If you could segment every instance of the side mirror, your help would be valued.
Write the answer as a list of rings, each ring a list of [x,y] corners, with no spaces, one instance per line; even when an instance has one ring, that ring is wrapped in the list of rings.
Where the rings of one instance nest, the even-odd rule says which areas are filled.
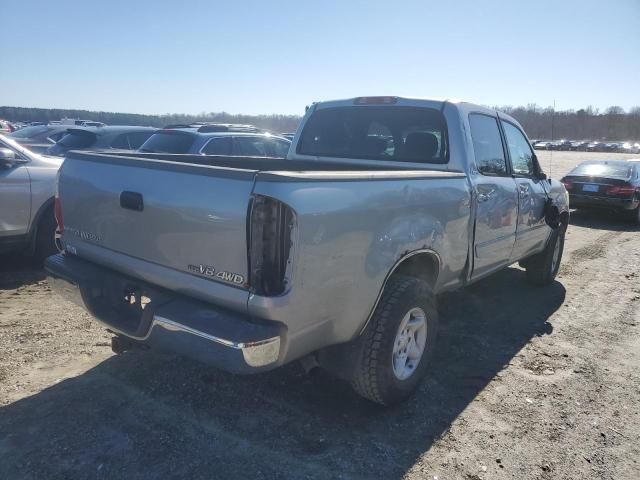
[[[14,164],[17,159],[17,158],[14,151],[8,148],[0,148],[0,165],[4,165],[7,166]]]

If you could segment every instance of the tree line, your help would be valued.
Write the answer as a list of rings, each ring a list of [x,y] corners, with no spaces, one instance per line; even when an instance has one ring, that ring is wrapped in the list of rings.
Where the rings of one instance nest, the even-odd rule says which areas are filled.
[[[610,107],[601,112],[598,108],[589,107],[577,110],[566,110],[558,111],[548,107],[544,109],[532,104],[525,107],[502,107],[498,109],[512,116],[521,124],[531,139],[557,139],[626,140],[640,141],[640,107],[633,107],[627,113],[622,107],[616,106]]]
[[[67,109],[53,109],[14,107],[2,106],[0,110],[0,118],[16,122],[46,122],[68,118],[98,121],[110,125],[129,125],[162,127],[173,124],[189,124],[193,122],[206,122],[252,124],[258,127],[281,133],[292,132],[296,129],[301,117],[294,115],[253,115],[231,114],[224,112],[218,112],[202,113],[197,115],[175,114],[153,115],[95,111]]]
[[[640,107],[634,107],[627,111],[618,106],[612,106],[602,111],[592,107],[576,110],[555,110],[549,107],[543,108],[533,104],[525,106],[513,107],[494,107],[507,113],[520,122],[530,138],[547,139],[556,139],[629,140],[640,141]],[[187,124],[199,121],[208,122],[252,124],[271,131],[284,133],[295,131],[302,117],[294,115],[247,115],[210,112],[197,115],[176,114],[150,115],[82,110],[11,107],[0,107],[0,118],[18,122],[49,121],[65,118],[85,119],[97,121],[112,125],[143,125],[161,127],[171,124]]]

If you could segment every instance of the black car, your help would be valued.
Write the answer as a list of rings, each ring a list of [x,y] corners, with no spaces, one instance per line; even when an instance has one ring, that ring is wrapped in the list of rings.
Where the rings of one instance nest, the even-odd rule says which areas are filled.
[[[561,179],[569,194],[571,207],[582,209],[605,209],[622,211],[631,215],[636,223],[640,224],[640,162],[620,161],[606,161],[587,161],[580,164]]]
[[[586,151],[587,146],[591,143],[589,140],[578,140],[580,141],[575,141],[571,143],[570,150],[573,151]]]
[[[550,150],[557,150],[561,151],[570,150],[571,144],[572,146],[572,142],[571,140],[561,139],[562,140],[558,140],[551,143]]]

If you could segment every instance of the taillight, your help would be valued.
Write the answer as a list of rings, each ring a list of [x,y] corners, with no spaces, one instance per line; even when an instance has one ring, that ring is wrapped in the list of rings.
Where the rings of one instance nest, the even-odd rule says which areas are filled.
[[[287,205],[273,198],[260,195],[255,195],[252,202],[248,229],[249,243],[248,259],[249,263],[249,285],[254,292],[261,295],[271,296],[280,295],[286,291],[289,279],[291,261],[290,256],[293,241],[292,237],[295,221],[295,214]]]
[[[624,196],[631,196],[635,193],[636,189],[633,185],[624,184],[626,185],[620,185],[610,186],[607,190],[607,195]]]

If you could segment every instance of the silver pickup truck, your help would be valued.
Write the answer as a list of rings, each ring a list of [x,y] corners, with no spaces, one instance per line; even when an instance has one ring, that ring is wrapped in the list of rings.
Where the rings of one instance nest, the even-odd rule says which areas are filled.
[[[69,152],[60,172],[56,210],[64,253],[48,258],[46,266],[53,287],[86,308],[114,334],[114,350],[119,352],[139,345],[173,350],[237,374],[268,370],[300,358],[306,366],[318,365],[351,382],[358,393],[380,404],[398,403],[412,392],[425,373],[436,342],[438,324],[437,295],[469,284],[518,261],[533,285],[552,283],[560,264],[569,213],[567,192],[560,182],[546,178],[521,127],[509,116],[470,103],[385,97],[364,97],[313,104],[307,111],[286,158]]]

